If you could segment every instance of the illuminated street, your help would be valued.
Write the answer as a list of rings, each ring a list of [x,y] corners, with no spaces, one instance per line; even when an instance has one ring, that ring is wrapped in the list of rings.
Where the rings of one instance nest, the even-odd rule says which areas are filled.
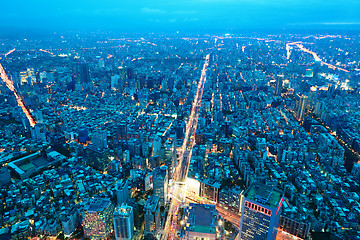
[[[291,42],[293,43],[288,43],[286,44],[287,54],[287,59],[289,59],[291,54],[289,46],[294,45],[298,47],[301,51],[311,54],[314,58],[314,60],[319,62],[323,65],[325,65],[329,68],[335,70],[337,69],[338,70],[349,73],[350,71],[343,68],[341,68],[337,66],[327,63],[321,60],[315,52],[308,50],[310,49],[305,48],[301,42]]]
[[[3,80],[6,84],[7,87],[13,92],[15,97],[18,104],[21,108],[24,113],[29,121],[31,127],[34,127],[36,123],[34,119],[31,115],[20,96],[18,95],[11,80],[8,77],[2,65],[0,63],[0,75]]]
[[[186,179],[188,171],[188,167],[190,162],[192,149],[195,144],[195,140],[191,140],[191,136],[195,135],[200,108],[204,85],[206,81],[206,72],[209,62],[210,54],[208,54],[205,59],[205,62],[203,66],[195,97],[193,101],[191,113],[188,121],[186,125],[186,132],[184,140],[181,151],[179,153],[178,160],[174,174],[173,183],[180,182],[184,182]],[[177,215],[179,207],[181,203],[178,196],[182,195],[181,191],[184,189],[175,188],[171,194],[173,195],[170,205],[169,210],[166,221],[164,225],[163,233],[160,239],[174,239],[176,234],[178,230],[177,221],[178,217]]]

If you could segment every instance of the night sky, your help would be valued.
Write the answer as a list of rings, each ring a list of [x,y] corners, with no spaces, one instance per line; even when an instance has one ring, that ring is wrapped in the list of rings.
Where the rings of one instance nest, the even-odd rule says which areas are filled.
[[[360,29],[360,0],[354,0],[131,0],[127,1],[119,0],[11,0],[3,0],[2,5],[2,13],[0,17],[0,26],[7,29],[16,28],[34,28],[52,30],[114,30],[139,32],[164,31],[168,32],[185,31],[234,31],[248,29],[315,29],[319,28],[340,29]]]

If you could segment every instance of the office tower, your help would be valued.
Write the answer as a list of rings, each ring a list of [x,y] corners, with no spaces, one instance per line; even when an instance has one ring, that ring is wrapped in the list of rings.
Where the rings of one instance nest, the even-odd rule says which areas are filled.
[[[131,240],[134,235],[134,216],[133,209],[132,207],[125,204],[123,204],[119,207],[115,208],[113,219],[114,223],[115,239],[118,240]]]
[[[283,83],[284,75],[278,75],[276,80],[275,95],[277,96],[281,96],[281,92]]]
[[[155,237],[158,232],[161,228],[160,219],[160,212],[159,197],[155,195],[150,195],[152,196],[149,196],[144,207],[144,219],[145,223],[144,232],[144,236],[148,235],[149,234],[153,235]]]
[[[125,90],[123,89],[126,88],[130,88],[135,87],[134,75],[132,69],[130,68],[119,67],[118,70],[119,79],[118,82],[118,89],[121,91]]]
[[[90,77],[89,68],[88,63],[80,62],[79,62],[72,64],[72,66],[73,82],[75,90],[80,90],[84,89],[87,90],[89,89]]]
[[[133,198],[129,198],[127,202],[127,205],[132,207],[133,211],[134,219],[134,226],[136,229],[140,229],[140,225],[141,223],[139,217],[139,206],[135,199]]]
[[[83,220],[82,223],[84,230],[84,234],[86,237],[102,239],[107,238],[113,229],[113,219],[114,207],[109,199],[101,198],[96,198],[88,200],[90,202],[85,203],[82,213]]]
[[[280,191],[260,183],[253,183],[248,189],[241,194],[240,210],[241,216],[240,229],[239,236],[241,240],[250,240],[254,239],[271,240],[275,239],[276,237],[281,212],[281,208],[283,200],[283,193]]]
[[[120,179],[122,180],[116,182],[116,187],[115,187],[117,198],[117,204],[118,206],[126,202],[129,196],[129,190],[128,188],[129,184],[127,180],[123,179]]]
[[[91,139],[92,139],[92,145],[94,149],[106,149],[107,147],[107,132],[104,130],[101,130],[94,132]]]
[[[296,102],[294,112],[295,110],[295,114],[298,120],[303,120],[305,112],[306,104],[307,100],[307,96],[298,94],[296,97]]]
[[[168,172],[169,178],[172,178],[175,167],[176,161],[176,146],[175,144],[176,140],[176,136],[173,137],[175,138],[171,138],[167,139],[164,145],[165,149],[165,154],[164,152],[165,157],[165,161],[167,166],[168,166]]]
[[[306,103],[306,108],[311,109],[309,110],[314,110],[317,102],[317,87],[311,87],[310,90],[308,99]]]
[[[189,203],[189,206],[185,209],[184,213],[184,217],[181,223],[182,226],[181,231],[180,240],[200,239],[213,239],[215,240],[220,239],[224,239],[224,221],[221,217],[216,209],[216,205],[212,205],[193,203]]]
[[[125,79],[129,78],[128,72],[128,68],[120,67],[118,67],[118,72],[121,80],[125,80]]]
[[[165,206],[167,204],[168,198],[168,170],[167,166],[162,166],[154,169],[153,174],[153,189],[154,195],[159,196],[160,204],[161,206]]]
[[[152,138],[152,154],[153,156],[158,155],[160,154],[161,144],[161,139],[158,135],[154,134],[151,138]]]

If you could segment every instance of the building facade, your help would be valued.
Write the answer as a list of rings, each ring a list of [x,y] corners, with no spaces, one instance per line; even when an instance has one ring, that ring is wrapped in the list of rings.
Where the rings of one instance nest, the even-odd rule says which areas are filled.
[[[97,198],[89,200],[85,205],[82,214],[83,219],[82,223],[84,230],[84,236],[94,239],[103,239],[109,236],[109,235],[113,230],[113,218],[114,208],[110,200],[102,198]]]
[[[150,195],[144,207],[144,222],[145,220],[144,236],[148,235],[146,234],[150,234],[155,237],[160,229],[161,229],[160,214],[159,196],[154,195]]]
[[[248,189],[241,194],[241,205],[240,210],[241,216],[239,236],[241,240],[269,240],[276,239],[276,236],[280,218],[283,198],[283,194],[281,191],[274,189],[269,186],[259,183],[253,183]]]
[[[114,223],[115,239],[118,240],[130,240],[133,238],[134,234],[134,214],[133,209],[132,207],[122,203],[121,207],[117,207],[114,212],[114,216],[113,219]]]
[[[162,167],[157,167],[153,172],[153,190],[155,195],[158,196],[159,196],[160,204],[161,206],[165,206],[167,204],[168,200],[168,168],[165,166],[160,166]]]

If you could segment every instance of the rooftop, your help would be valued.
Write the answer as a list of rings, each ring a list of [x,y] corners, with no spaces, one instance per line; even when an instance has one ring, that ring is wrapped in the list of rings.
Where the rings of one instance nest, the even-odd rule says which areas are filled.
[[[100,212],[104,211],[106,209],[111,205],[111,201],[109,199],[97,198],[98,199],[93,199],[87,207],[88,208],[85,208],[87,211]]]
[[[253,183],[246,191],[244,195],[245,195],[246,198],[250,200],[255,201],[269,207],[274,208],[278,207],[279,204],[283,194],[282,192],[278,190],[266,185],[258,183]]]
[[[215,205],[201,204],[194,203],[190,203],[188,209],[187,208],[188,224],[187,222],[190,231],[200,233],[207,233],[214,234],[215,232],[215,222],[218,215]]]

